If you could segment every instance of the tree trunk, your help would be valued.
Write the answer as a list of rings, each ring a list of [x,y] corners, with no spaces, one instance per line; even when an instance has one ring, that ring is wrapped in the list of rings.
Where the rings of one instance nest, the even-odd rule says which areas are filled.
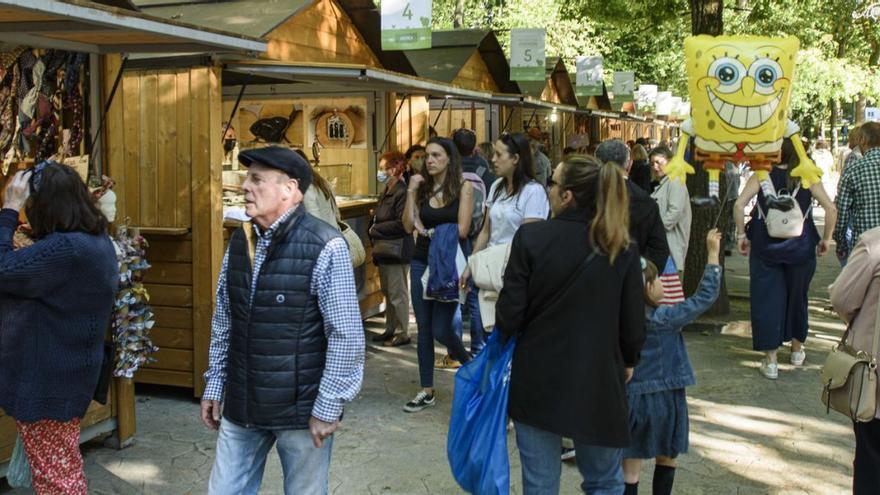
[[[692,29],[692,34],[696,35],[703,34],[707,34],[717,36],[723,33],[723,0],[689,0],[691,9]]]
[[[835,99],[831,103],[830,132],[831,130],[831,141],[830,145],[832,151],[837,149],[838,145],[838,127],[841,115],[841,105],[840,101]]]
[[[462,28],[464,24],[464,13],[465,7],[464,0],[456,0],[453,21],[453,28],[458,29]]]
[[[690,240],[684,270],[684,278],[683,282],[685,293],[689,295],[694,293],[700,282],[707,261],[706,236],[719,213],[720,207],[692,208],[692,219]],[[691,8],[692,34],[697,35],[702,34],[719,35],[723,34],[723,0],[689,0]],[[701,161],[692,164],[696,170],[696,174],[688,176],[687,184],[691,197],[708,195],[708,173],[703,170]],[[721,290],[717,301],[706,315],[724,315],[729,314],[730,309],[723,267],[726,259],[721,255],[722,273]],[[718,227],[723,233],[728,223],[733,221],[732,214],[732,201],[728,201],[724,206],[725,211],[721,216]],[[726,177],[722,174],[720,188],[722,202],[727,189]],[[689,146],[687,142],[680,142],[678,146]]]
[[[863,95],[861,93],[855,103],[855,114],[854,116],[855,124],[858,125],[862,124],[864,121],[867,104],[867,98]]]

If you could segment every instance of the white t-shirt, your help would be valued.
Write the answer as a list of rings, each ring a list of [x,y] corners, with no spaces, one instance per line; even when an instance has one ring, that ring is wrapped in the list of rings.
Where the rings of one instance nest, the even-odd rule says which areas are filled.
[[[486,206],[489,212],[490,224],[490,235],[488,246],[508,243],[512,242],[515,233],[526,219],[536,219],[545,220],[549,213],[549,202],[546,190],[537,181],[531,181],[524,186],[516,196],[509,197],[507,192],[504,178],[500,178],[492,184],[486,200]],[[498,188],[502,191],[497,200],[492,201]]]

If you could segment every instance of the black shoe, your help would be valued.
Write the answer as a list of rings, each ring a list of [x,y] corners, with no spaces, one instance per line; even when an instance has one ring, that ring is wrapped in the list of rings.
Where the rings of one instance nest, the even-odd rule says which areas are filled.
[[[384,342],[390,340],[394,337],[394,333],[388,334],[383,333],[378,335],[373,336],[371,340],[374,342]]]
[[[695,196],[690,200],[694,207],[699,208],[714,208],[719,206],[720,202],[718,198],[714,196]]]
[[[563,447],[561,454],[561,460],[568,462],[575,462],[576,458],[576,450],[573,448],[569,448]]]
[[[415,397],[415,398],[406,404],[403,408],[405,412],[417,412],[431,406],[435,405],[435,399],[433,395],[429,395],[426,391],[420,391]]]

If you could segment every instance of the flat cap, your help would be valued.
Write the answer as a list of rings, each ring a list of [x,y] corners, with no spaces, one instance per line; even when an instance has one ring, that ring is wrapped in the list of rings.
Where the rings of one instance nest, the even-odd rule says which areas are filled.
[[[303,158],[291,149],[278,146],[270,146],[268,147],[246,150],[239,153],[238,158],[239,162],[246,167],[248,167],[255,163],[267,167],[276,169],[283,172],[292,178],[297,179],[300,191],[304,194],[313,181],[313,173],[310,164]]]

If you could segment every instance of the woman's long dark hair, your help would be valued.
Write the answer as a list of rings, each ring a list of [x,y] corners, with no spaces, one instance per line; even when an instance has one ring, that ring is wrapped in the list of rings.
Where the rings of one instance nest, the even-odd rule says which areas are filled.
[[[41,171],[32,175],[30,180],[31,193],[25,212],[35,237],[39,239],[55,232],[82,232],[93,235],[107,234],[108,221],[97,207],[95,200],[80,177],[74,169],[53,161],[47,163]]]
[[[517,154],[519,158],[514,169],[513,175],[510,179],[512,187],[512,192],[508,197],[514,197],[531,181],[536,179],[534,163],[529,141],[525,134],[521,133],[504,133],[499,137],[498,141],[505,145],[510,155]],[[492,201],[496,201],[503,191],[507,191],[507,187],[498,187],[495,192]]]
[[[442,188],[444,206],[448,206],[457,200],[462,186],[462,168],[460,155],[455,145],[452,140],[445,138],[435,137],[428,141],[428,145],[435,144],[441,146],[446,153],[449,159],[445,178]],[[434,179],[426,170],[422,172],[425,179],[419,186],[417,197],[418,204],[422,204],[433,196],[434,186],[435,188]]]

